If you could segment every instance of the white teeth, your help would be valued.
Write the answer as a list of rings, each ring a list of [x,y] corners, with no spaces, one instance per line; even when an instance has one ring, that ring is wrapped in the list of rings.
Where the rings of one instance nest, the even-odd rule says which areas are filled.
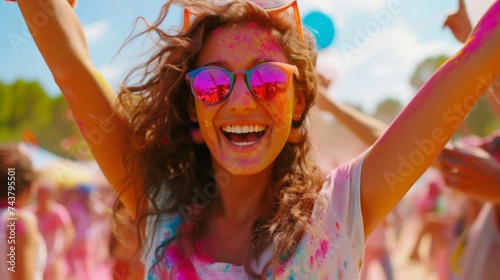
[[[239,134],[246,133],[260,132],[264,130],[265,130],[265,126],[261,125],[246,125],[242,126],[234,125],[229,125],[222,127],[222,129],[224,132],[231,133],[235,133]]]
[[[248,146],[253,144],[257,142],[259,140],[254,140],[256,141],[248,142],[235,142],[231,141],[234,145],[239,146]]]

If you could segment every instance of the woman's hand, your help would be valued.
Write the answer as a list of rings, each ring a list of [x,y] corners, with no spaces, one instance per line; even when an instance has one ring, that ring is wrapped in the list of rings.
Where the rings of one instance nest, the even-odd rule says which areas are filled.
[[[450,187],[461,191],[474,198],[485,201],[500,202],[500,163],[495,160],[488,152],[480,148],[471,147],[459,145],[446,146],[437,160],[446,184]]]
[[[458,11],[448,16],[445,22],[443,27],[449,27],[452,32],[457,40],[462,43],[466,42],[472,30],[472,26],[466,10],[464,0],[459,0],[459,7]]]

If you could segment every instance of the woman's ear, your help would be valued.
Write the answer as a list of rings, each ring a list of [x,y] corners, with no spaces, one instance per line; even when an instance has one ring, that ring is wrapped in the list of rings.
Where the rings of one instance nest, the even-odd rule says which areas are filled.
[[[297,144],[301,142],[305,135],[304,122],[305,117],[304,116],[305,107],[306,107],[305,97],[302,91],[297,91],[295,95],[294,105],[292,119],[292,127],[288,138],[288,142],[293,144]]]
[[[191,99],[188,103],[187,106],[187,112],[189,117],[191,121],[197,123],[198,121],[197,113],[196,110],[195,101]]]
[[[304,117],[303,115],[305,110],[306,104],[306,102],[304,94],[302,91],[296,91],[295,96],[293,112],[293,114],[292,118],[294,123],[301,122],[303,121]]]
[[[187,107],[187,112],[191,121],[191,126],[189,132],[190,136],[194,144],[200,144],[204,143],[204,139],[200,129],[199,126],[198,118],[195,104],[193,100],[189,101]]]

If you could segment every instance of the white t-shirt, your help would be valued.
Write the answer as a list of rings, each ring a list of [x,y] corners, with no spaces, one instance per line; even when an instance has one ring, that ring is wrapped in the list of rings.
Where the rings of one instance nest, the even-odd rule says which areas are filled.
[[[311,219],[311,224],[318,234],[306,231],[302,237],[294,255],[276,271],[276,279],[358,279],[364,251],[364,233],[360,201],[360,179],[362,164],[365,153],[351,161],[338,167],[329,174],[320,193],[324,198],[324,208],[316,203]],[[146,250],[143,259],[145,266],[145,280],[163,279],[250,279],[242,266],[236,266],[225,263],[215,262],[207,256],[194,255],[189,259],[182,258],[178,247],[175,243],[169,246],[161,265],[155,265],[155,249],[165,240],[174,234],[181,221],[181,214],[170,214],[161,216],[158,229],[154,233],[151,226],[153,218],[148,218],[148,226],[146,232],[146,246],[152,242],[152,250]],[[271,258],[273,247],[269,246],[263,253],[258,264],[253,264],[257,271],[261,271],[263,266]],[[271,278],[272,272],[267,270],[266,277]],[[154,234],[154,240],[149,239]]]

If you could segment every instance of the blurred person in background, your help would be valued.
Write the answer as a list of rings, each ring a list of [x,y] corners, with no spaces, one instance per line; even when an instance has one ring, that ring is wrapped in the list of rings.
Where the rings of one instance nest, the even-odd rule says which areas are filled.
[[[450,279],[451,275],[451,270],[449,264],[449,258],[454,240],[453,235],[453,226],[458,217],[451,209],[454,202],[449,191],[445,191],[445,185],[443,179],[439,177],[431,178],[430,179],[425,190],[422,194],[418,201],[417,206],[418,217],[421,222],[421,226],[410,254],[409,258],[413,261],[423,261],[429,268],[437,273],[439,279]],[[421,258],[422,242],[427,235],[430,239],[429,247],[424,250],[427,254],[425,258]]]
[[[0,279],[5,280],[42,280],[47,258],[47,252],[44,240],[38,229],[38,222],[36,217],[32,212],[25,209],[24,208],[34,196],[35,189],[32,183],[36,175],[33,169],[31,161],[26,154],[22,150],[22,146],[15,144],[0,144],[0,180],[2,187],[0,194],[0,222],[1,226],[0,235]],[[11,185],[7,182],[15,182]]]
[[[73,192],[73,199],[69,202],[67,206],[75,228],[75,236],[73,244],[68,252],[68,261],[71,273],[74,278],[78,280],[89,280],[95,269],[95,263],[93,259],[93,254],[96,247],[92,243],[96,234],[92,219],[92,195],[94,191],[92,186],[84,185],[79,185]]]
[[[54,182],[47,179],[41,179],[36,182],[37,188],[37,196],[34,204],[30,205],[28,209],[34,212],[38,219],[38,227],[45,240],[48,255],[47,264],[44,274],[44,279],[51,280],[55,280],[66,279],[68,269],[65,255],[72,243],[74,238],[74,227],[70,216],[66,207],[60,204],[55,201],[56,197],[57,187]]]
[[[394,274],[392,264],[389,253],[386,240],[386,231],[389,226],[388,220],[386,219],[375,229],[369,237],[366,242],[365,249],[363,266],[360,275],[360,279],[363,280],[371,279],[368,273],[371,266],[374,262],[379,262],[381,266],[386,280],[394,280]]]
[[[439,158],[440,169],[445,179],[446,184],[450,187],[466,194],[472,198],[481,201],[491,202],[496,204],[500,204],[500,137],[496,136],[478,147],[473,147],[459,144],[449,145],[443,150]]]
[[[110,239],[109,219],[104,220],[104,218],[109,217],[107,209],[98,197],[99,193],[95,186],[91,184],[80,184],[75,188],[73,199],[69,202],[68,207],[69,212],[75,227],[75,236],[73,244],[68,252],[68,260],[71,273],[76,280],[83,280],[96,279],[97,275],[99,280],[111,279],[111,271],[106,268],[104,262],[108,261],[109,251],[109,237]]]
[[[453,262],[457,262],[459,279],[497,279],[500,275],[500,231],[500,162],[495,159],[494,155],[498,157],[500,151],[496,151],[495,155],[488,153],[495,150],[486,151],[482,148],[459,145],[455,144],[444,149],[439,159],[441,170],[448,186],[452,188],[463,192],[472,198],[484,202],[479,214],[470,227],[464,230],[464,240],[455,246],[461,250]],[[482,147],[488,148],[495,147],[495,144],[488,143]]]

